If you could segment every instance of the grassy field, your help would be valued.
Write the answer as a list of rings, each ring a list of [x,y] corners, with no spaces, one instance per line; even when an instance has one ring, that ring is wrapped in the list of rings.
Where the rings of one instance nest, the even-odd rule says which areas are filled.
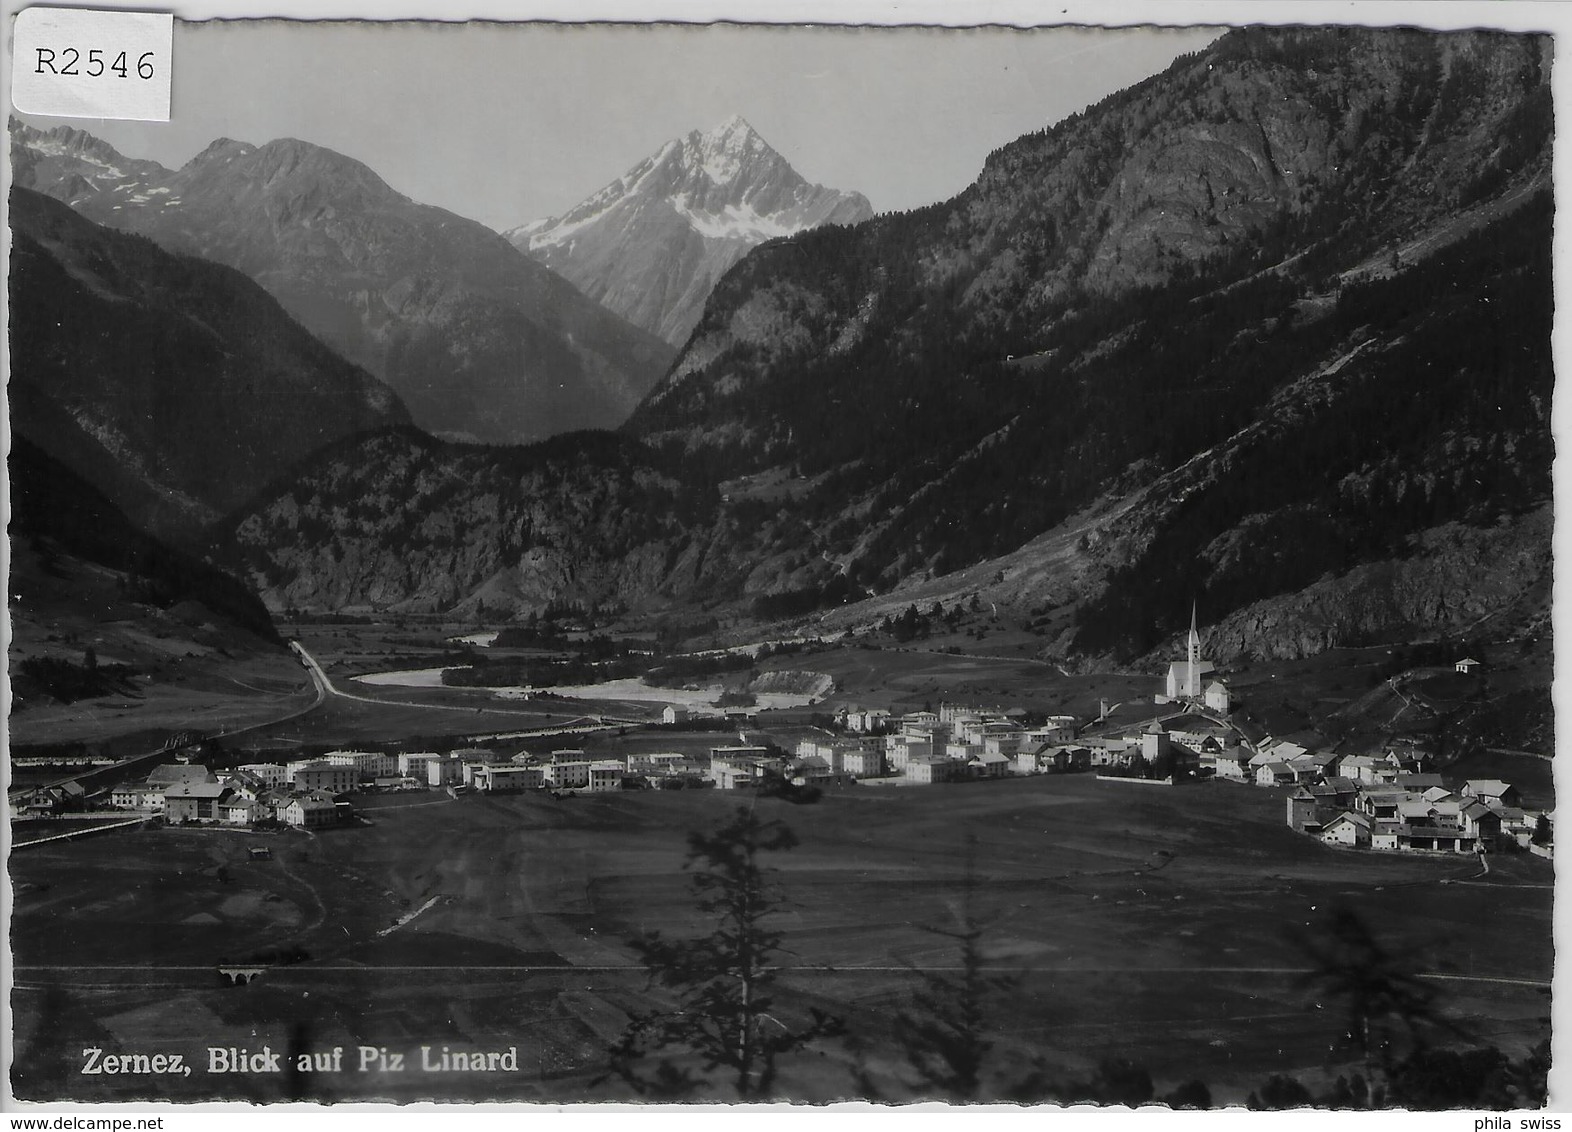
[[[614,1084],[592,1084],[628,1011],[656,1001],[625,940],[649,928],[680,938],[703,934],[682,867],[686,831],[717,826],[742,798],[710,791],[607,794],[572,798],[403,796],[383,799],[364,825],[321,834],[270,834],[273,861],[245,859],[261,835],[155,829],[31,849],[14,857],[15,1089],[22,1098],[126,1099],[133,1096],[580,1100],[623,1096]],[[1334,1023],[1294,982],[1303,940],[1336,904],[1358,911],[1415,970],[1467,977],[1444,983],[1448,1010],[1504,1049],[1522,1050],[1547,1032],[1548,1001],[1536,987],[1471,979],[1549,981],[1552,965],[1550,863],[1500,856],[1483,884],[1473,861],[1360,854],[1318,846],[1283,827],[1281,793],[1224,784],[1170,790],[1067,776],[921,789],[844,788],[807,807],[760,799],[759,812],[790,824],[802,844],[776,858],[786,899],[776,920],[785,937],[782,1011],[824,1005],[873,1044],[861,1064],[886,1083],[900,1077],[886,1029],[919,981],[912,968],[954,963],[955,946],[929,929],[953,925],[964,900],[989,920],[988,959],[1019,974],[1019,986],[992,1006],[1000,1063],[1040,1060],[1066,1078],[1115,1053],[1147,1064],[1161,1089],[1200,1076],[1220,1099],[1240,1099],[1275,1071],[1322,1076]],[[79,1074],[82,1047],[151,1052],[266,1043],[276,1050],[345,1046],[519,1048],[520,1072],[496,1077],[341,1073],[308,1078],[94,1078]],[[835,1040],[787,1065],[779,1088],[796,1099],[822,1101],[858,1095],[851,1054]],[[298,946],[312,957],[238,988],[220,986],[213,964]],[[975,837],[970,883],[965,845]]]

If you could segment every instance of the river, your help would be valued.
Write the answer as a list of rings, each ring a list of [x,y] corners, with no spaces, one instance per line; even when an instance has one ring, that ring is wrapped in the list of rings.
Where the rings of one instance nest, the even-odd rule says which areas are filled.
[[[520,699],[535,691],[548,691],[555,695],[571,699],[652,702],[690,708],[714,706],[716,701],[726,690],[723,685],[716,684],[694,689],[650,686],[642,678],[626,678],[585,685],[564,685],[541,689],[520,686],[487,688],[499,698]],[[354,677],[356,681],[373,686],[416,688],[442,688],[442,674],[451,669],[440,667],[375,673]],[[813,697],[804,694],[782,693],[757,693],[757,708],[767,710],[805,706],[813,702]]]

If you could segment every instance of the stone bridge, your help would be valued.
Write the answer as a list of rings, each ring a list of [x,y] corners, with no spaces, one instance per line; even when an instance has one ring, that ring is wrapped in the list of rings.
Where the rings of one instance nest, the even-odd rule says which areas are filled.
[[[234,986],[245,985],[263,973],[268,968],[260,966],[221,966],[217,968],[220,976],[229,980],[230,984]]]

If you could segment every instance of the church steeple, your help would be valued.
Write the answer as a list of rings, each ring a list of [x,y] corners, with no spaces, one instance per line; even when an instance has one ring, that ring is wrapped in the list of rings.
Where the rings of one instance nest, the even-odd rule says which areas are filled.
[[[1203,682],[1207,675],[1215,670],[1212,663],[1202,658],[1197,605],[1193,601],[1190,627],[1187,637],[1185,658],[1173,660],[1169,665],[1165,683],[1164,703],[1182,699],[1199,699],[1204,695]]]
[[[1200,661],[1200,639],[1197,626],[1197,612],[1195,603],[1192,602],[1192,618],[1188,638],[1187,661],[1187,678],[1186,682],[1187,694],[1192,696],[1199,695],[1200,685],[1199,665]]]

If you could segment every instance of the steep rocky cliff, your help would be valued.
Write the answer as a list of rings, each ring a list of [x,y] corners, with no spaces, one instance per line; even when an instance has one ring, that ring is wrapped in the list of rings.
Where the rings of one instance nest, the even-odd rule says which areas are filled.
[[[397,430],[330,448],[285,477],[229,527],[225,543],[238,547],[237,565],[274,608],[492,611],[499,615],[542,608],[554,600],[590,605],[649,600],[663,585],[691,589],[703,546],[689,536],[678,486],[643,463],[636,445],[610,434],[572,434],[526,448],[500,449],[453,445],[410,430]]]
[[[1245,655],[1266,659],[1297,659],[1334,647],[1398,642],[1441,635],[1510,636],[1536,624],[1549,603],[1553,564],[1546,550],[1553,534],[1553,508],[1546,505],[1523,514],[1505,516],[1491,528],[1449,524],[1422,532],[1412,539],[1405,557],[1361,565],[1341,576],[1326,576],[1297,593],[1259,601],[1234,612],[1209,629],[1204,640],[1207,655],[1226,662]]]

